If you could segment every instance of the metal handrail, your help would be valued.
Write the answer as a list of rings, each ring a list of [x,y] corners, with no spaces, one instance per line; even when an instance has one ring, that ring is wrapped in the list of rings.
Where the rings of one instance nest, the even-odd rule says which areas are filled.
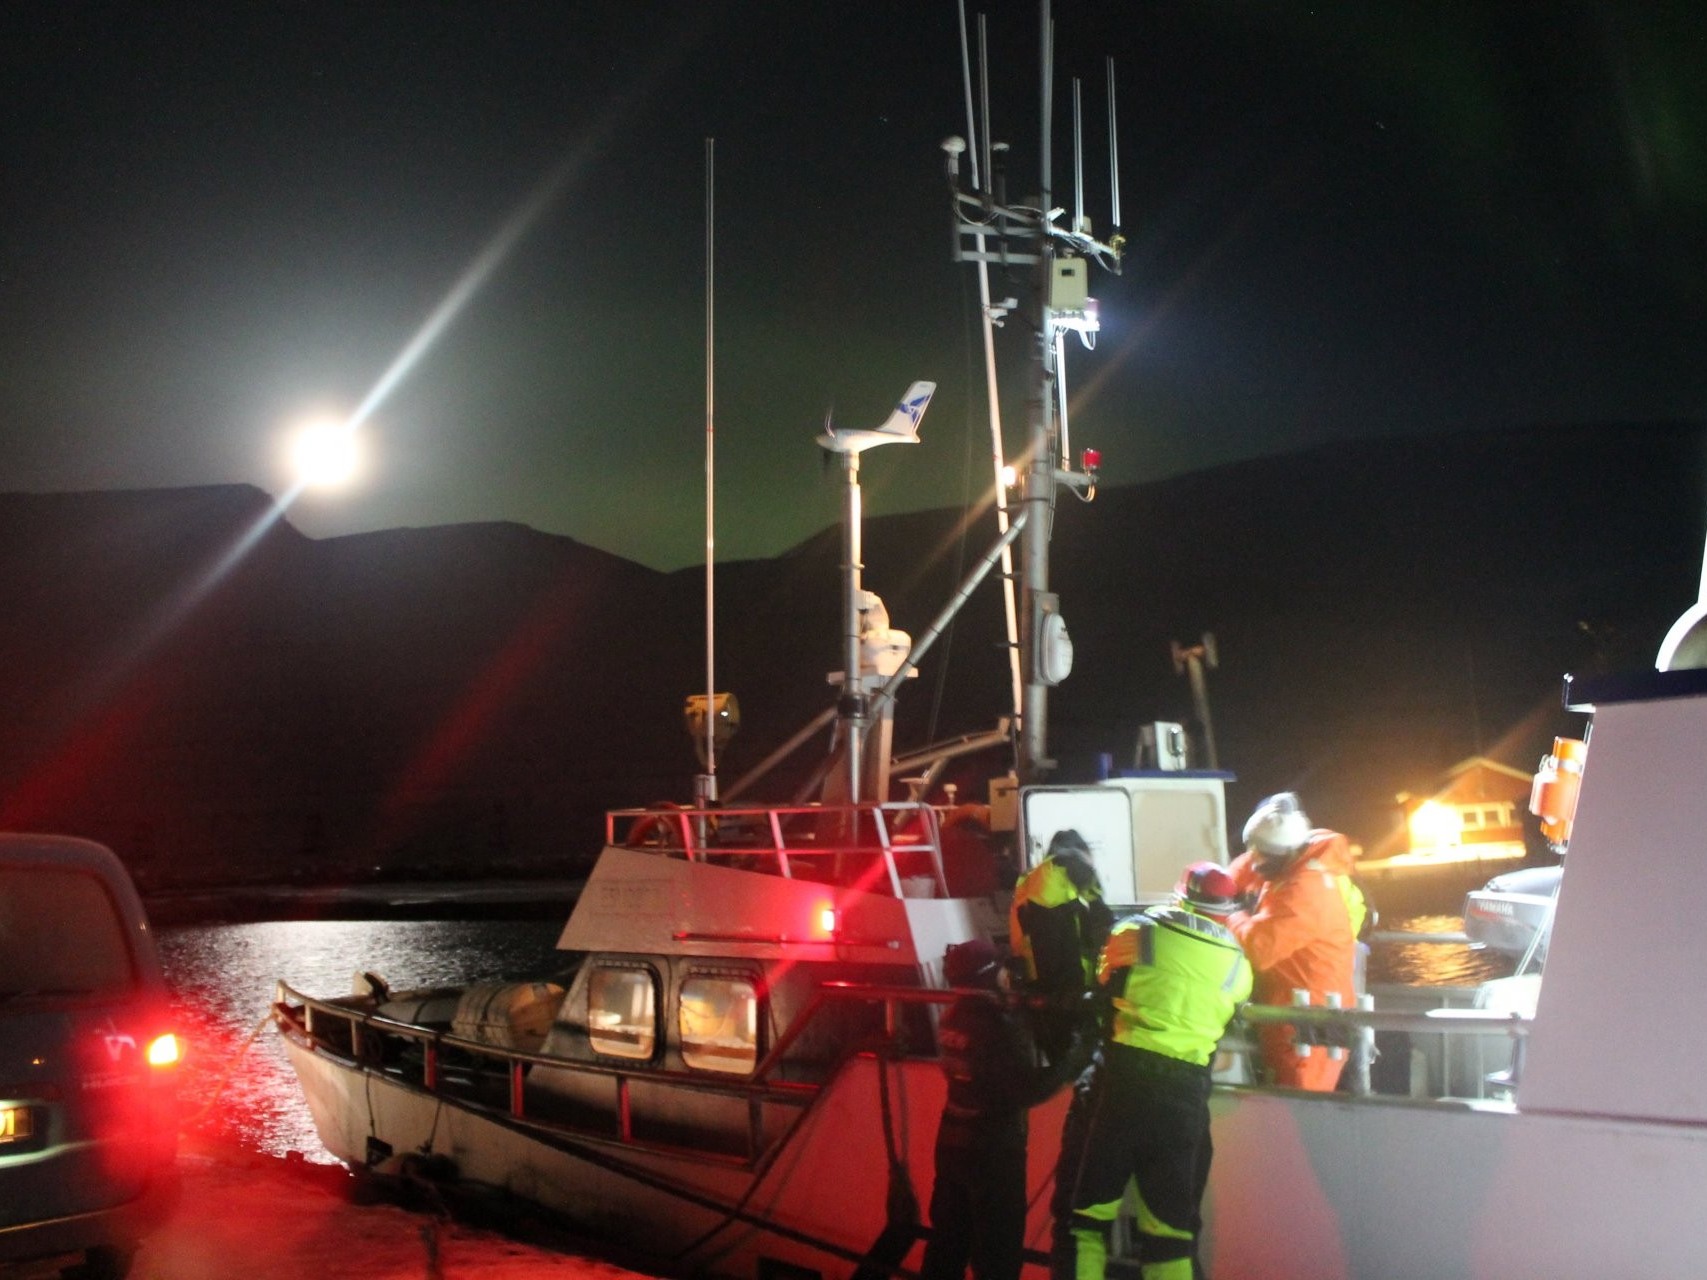
[[[746,1076],[721,1078],[706,1073],[628,1066],[594,1060],[575,1060],[505,1047],[390,1018],[334,1001],[309,996],[279,981],[272,1013],[281,1027],[295,1029],[317,1049],[338,1052],[314,1031],[315,1015],[335,1018],[349,1026],[351,1060],[365,1069],[370,1065],[359,1030],[420,1043],[424,1052],[422,1086],[434,1094],[443,1090],[441,1052],[448,1049],[501,1064],[510,1077],[507,1106],[501,1110],[511,1118],[576,1133],[595,1134],[593,1129],[527,1116],[523,1076],[528,1066],[571,1067],[581,1075],[609,1078],[615,1088],[619,1139],[627,1143],[673,1149],[673,1145],[636,1139],[627,1098],[632,1081],[660,1083],[714,1096],[800,1108],[799,1123],[826,1083],[777,1079],[791,1049],[827,1006],[852,1003],[884,1005],[883,1042],[852,1047],[848,1055],[897,1048],[902,1006],[946,1005],[970,993],[963,989],[881,986],[844,981],[823,983]],[[1360,1058],[1352,1074],[1353,1094],[1369,1094],[1368,1067],[1375,1031],[1510,1037],[1521,1046],[1531,1024],[1527,1017],[1488,1010],[1440,1010],[1412,1013],[1362,1009],[1246,1004],[1231,1024],[1225,1047],[1236,1047],[1243,1031],[1266,1025],[1292,1025],[1303,1043],[1351,1049]],[[757,1163],[765,1157],[760,1112],[750,1106],[744,1165]],[[499,1111],[485,1103],[468,1100],[470,1107]],[[1036,1004],[1038,1000],[1009,996],[1011,1002]]]
[[[423,1027],[299,992],[282,980],[277,983],[272,1009],[275,1022],[298,1032],[316,1049],[337,1053],[314,1029],[314,1014],[336,1018],[350,1027],[350,1061],[368,1069],[358,1028],[422,1044],[424,1054],[422,1087],[435,1094],[443,1089],[439,1054],[445,1047],[503,1064],[509,1075],[509,1096],[503,1114],[536,1125],[597,1136],[595,1129],[527,1116],[523,1084],[526,1066],[571,1067],[579,1074],[611,1078],[617,1092],[618,1137],[625,1143],[671,1150],[680,1149],[673,1144],[647,1141],[634,1136],[627,1094],[632,1080],[668,1084],[698,1092],[752,1102],[768,1102],[801,1108],[802,1118],[826,1084],[775,1079],[788,1048],[797,1041],[820,1010],[830,1003],[885,1003],[885,1035],[892,1043],[898,1028],[897,1007],[903,1004],[947,1004],[965,992],[939,989],[900,987],[871,987],[839,982],[823,986],[748,1075],[721,1079],[708,1075],[649,1067],[644,1069],[591,1060],[573,1060],[472,1040],[441,1029]],[[735,1162],[747,1166],[764,1158],[758,1110],[749,1107],[746,1158]],[[475,1100],[463,1100],[471,1107],[495,1112],[499,1109]],[[849,1058],[878,1046],[854,1049]]]
[[[795,879],[792,859],[833,860],[841,883],[844,861],[879,859],[893,896],[903,897],[902,875],[895,863],[896,851],[927,855],[935,894],[946,897],[948,892],[942,860],[939,815],[933,806],[911,800],[851,805],[736,806],[611,809],[606,815],[606,845],[714,864],[741,859],[775,859],[759,870]],[[816,831],[810,844],[788,838],[783,825],[787,819],[809,819],[853,834],[844,838],[819,839]],[[665,845],[641,843],[633,834],[640,823],[654,824],[669,835]],[[902,843],[897,828],[916,821],[919,838]],[[733,828],[746,838],[742,843],[720,844],[718,835]]]

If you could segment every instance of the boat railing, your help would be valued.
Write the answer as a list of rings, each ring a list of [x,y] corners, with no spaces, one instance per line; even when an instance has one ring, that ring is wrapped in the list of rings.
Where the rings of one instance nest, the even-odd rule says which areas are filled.
[[[948,891],[942,862],[939,814],[932,806],[914,801],[845,805],[654,807],[608,811],[606,818],[605,845],[797,879],[805,879],[899,897],[947,897]]]
[[[1379,1010],[1370,1005],[1353,1009],[1248,1004],[1242,1008],[1223,1046],[1255,1054],[1254,1031],[1266,1025],[1290,1025],[1297,1042],[1311,1052],[1342,1056],[1347,1062],[1346,1087],[1353,1096],[1375,1096],[1372,1078],[1377,1033],[1391,1033],[1426,1065],[1407,1064],[1401,1076],[1407,1080],[1406,1096],[1444,1100],[1509,1099],[1519,1078],[1531,1019],[1521,1014],[1492,1009],[1438,1008],[1423,1010]],[[1475,1062],[1474,1069],[1453,1069],[1454,1062]]]
[[[398,1070],[396,1054],[386,1055],[387,1041],[415,1046],[420,1051],[418,1086],[432,1094],[457,1094],[461,1103],[578,1136],[614,1138],[624,1144],[663,1150],[687,1150],[678,1142],[650,1140],[637,1131],[632,1089],[666,1087],[743,1102],[746,1120],[737,1151],[694,1153],[752,1166],[782,1147],[835,1072],[833,1066],[818,1080],[785,1079],[793,1048],[830,1008],[852,1004],[882,1007],[882,1023],[865,1042],[848,1046],[847,1057],[870,1053],[886,1060],[931,1056],[935,1050],[907,1010],[950,1004],[965,991],[838,981],[823,983],[747,1074],[740,1076],[547,1055],[462,1036],[444,1028],[401,1022],[342,1001],[313,998],[279,982],[273,1009],[276,1024],[318,1050],[345,1057],[368,1071]],[[1513,1046],[1506,1080],[1514,1084],[1530,1020],[1498,1011],[1465,1009],[1416,1012],[1245,1005],[1222,1043],[1224,1050],[1254,1061],[1254,1030],[1267,1024],[1288,1024],[1311,1050],[1348,1057],[1348,1089],[1352,1096],[1372,1096],[1370,1073],[1375,1033],[1504,1040]],[[610,1082],[612,1119],[594,1123],[530,1115],[526,1073],[543,1065]],[[470,1097],[469,1064],[480,1066],[485,1082],[501,1081],[501,1087]],[[1477,1075],[1468,1091],[1447,1090],[1453,1101],[1487,1098],[1486,1078]],[[767,1106],[780,1106],[795,1113],[780,1129],[767,1122]]]
[[[283,1034],[370,1071],[396,1070],[395,1055],[386,1054],[387,1040],[414,1046],[420,1051],[418,1086],[430,1094],[456,1094],[461,1104],[582,1137],[615,1138],[624,1144],[659,1150],[688,1150],[681,1143],[649,1140],[637,1131],[632,1095],[635,1085],[654,1090],[658,1085],[746,1102],[746,1127],[741,1150],[732,1154],[691,1148],[696,1156],[751,1166],[780,1146],[827,1084],[831,1071],[822,1080],[802,1081],[783,1078],[789,1050],[829,1007],[851,1003],[883,1006],[882,1032],[867,1043],[850,1046],[847,1058],[866,1052],[888,1058],[928,1055],[929,1045],[907,1037],[904,1008],[951,1003],[962,991],[835,982],[822,986],[749,1074],[739,1076],[546,1055],[461,1036],[443,1028],[401,1022],[345,1002],[311,997],[280,981],[275,989],[273,1019]],[[563,1069],[611,1082],[614,1124],[575,1122],[530,1114],[525,1078],[531,1067]],[[471,1061],[482,1066],[490,1077],[503,1079],[503,1090],[473,1097],[457,1073]],[[797,1117],[779,1133],[766,1124],[765,1103],[795,1109]]]

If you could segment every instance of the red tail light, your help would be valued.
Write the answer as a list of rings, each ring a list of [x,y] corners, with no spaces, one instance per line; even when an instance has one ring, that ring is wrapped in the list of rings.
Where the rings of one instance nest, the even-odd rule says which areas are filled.
[[[175,1066],[181,1058],[181,1048],[176,1036],[171,1033],[165,1033],[152,1040],[147,1046],[146,1058],[150,1066],[156,1068],[165,1068]]]

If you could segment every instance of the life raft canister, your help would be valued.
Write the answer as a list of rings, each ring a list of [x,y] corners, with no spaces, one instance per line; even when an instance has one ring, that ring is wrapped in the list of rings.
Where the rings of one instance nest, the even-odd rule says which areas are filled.
[[[1586,757],[1586,744],[1583,740],[1555,737],[1551,754],[1543,757],[1533,782],[1529,812],[1539,817],[1541,834],[1555,850],[1562,852],[1569,841]]]

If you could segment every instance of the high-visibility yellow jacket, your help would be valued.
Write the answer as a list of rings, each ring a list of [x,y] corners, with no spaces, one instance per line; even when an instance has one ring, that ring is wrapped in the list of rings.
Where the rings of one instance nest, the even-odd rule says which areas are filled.
[[[1203,1066],[1209,1065],[1229,1020],[1252,991],[1252,970],[1236,937],[1224,926],[1183,906],[1161,905],[1122,921],[1114,927],[1099,963],[1099,979],[1113,990],[1113,1020],[1109,1035],[1115,1042]]]
[[[1018,880],[1010,907],[1009,918],[1010,943],[1013,953],[1024,961],[1027,979],[1040,990],[1057,993],[1087,990],[1094,978],[1098,956],[1112,920],[1088,861],[1075,879],[1063,866],[1064,855],[1046,857]]]

